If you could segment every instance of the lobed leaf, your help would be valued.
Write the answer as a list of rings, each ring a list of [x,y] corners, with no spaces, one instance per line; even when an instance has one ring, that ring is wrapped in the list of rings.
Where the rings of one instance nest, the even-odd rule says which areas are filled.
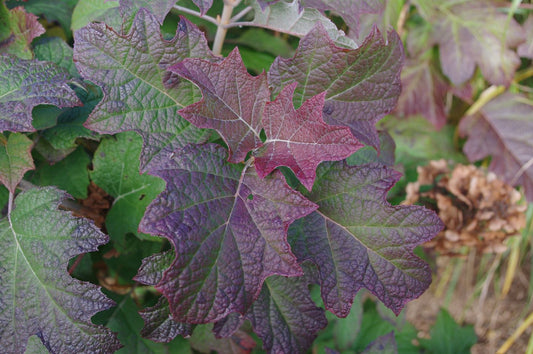
[[[374,30],[360,47],[354,50],[337,47],[328,36],[323,26],[318,25],[301,40],[295,56],[289,59],[277,58],[272,65],[268,75],[269,83],[273,88],[274,94],[278,94],[282,88],[292,82],[298,82],[294,97],[295,106],[300,107],[304,101],[326,90],[323,118],[325,122],[334,125],[348,126],[358,140],[378,148],[379,140],[374,124],[393,109],[400,93],[400,73],[403,62],[403,46],[397,34],[393,32],[389,33],[389,40],[387,45],[378,30]]]
[[[65,191],[74,198],[83,199],[87,198],[88,192],[88,188],[90,183],[89,178],[88,167],[91,163],[91,158],[81,145],[66,157],[57,163],[50,164],[45,160],[36,156],[37,169],[30,179],[31,183],[42,186],[55,186]]]
[[[118,332],[118,337],[124,347],[115,353],[120,354],[148,354],[171,353],[176,353],[172,347],[176,343],[181,350],[180,353],[185,352],[184,347],[188,344],[183,342],[177,343],[180,339],[175,340],[171,343],[158,343],[151,338],[144,337],[141,329],[145,318],[141,318],[137,312],[138,308],[130,296],[123,296],[112,294],[113,298],[117,303],[115,307],[104,312],[97,314],[93,320],[95,323],[102,324],[114,331]]]
[[[162,25],[167,15],[175,4],[177,0],[119,0],[120,5],[119,8],[120,13],[123,19],[122,28],[123,32],[128,31],[133,23],[136,16],[140,9],[145,9],[152,14],[159,24]],[[208,1],[210,0],[203,0]]]
[[[199,128],[213,128],[221,135],[229,148],[229,156],[228,161],[236,163],[244,161],[247,153],[261,145],[260,133],[264,108],[270,97],[267,81],[265,73],[255,77],[248,74],[237,49],[235,49],[220,64],[198,59],[187,59],[169,68],[171,72],[179,75],[195,83],[202,92],[202,100],[179,111],[184,118]]]
[[[11,353],[24,353],[29,336],[37,335],[50,352],[81,353],[112,352],[121,346],[110,330],[91,324],[91,318],[95,313],[109,308],[114,303],[105,297],[97,286],[71,278],[66,271],[69,259],[82,253],[95,251],[99,245],[107,242],[107,236],[100,232],[93,223],[81,218],[74,218],[68,212],[57,210],[58,206],[65,197],[64,193],[53,188],[31,189],[20,194],[15,200],[14,207],[5,219],[0,220],[0,246],[3,251],[0,255],[0,343],[2,350]]]
[[[443,72],[455,86],[459,86],[471,78],[477,65],[486,79],[491,83],[497,85],[509,85],[520,62],[518,55],[511,48],[515,47],[524,41],[523,31],[517,22],[506,14],[499,11],[496,2],[471,0],[463,1],[448,0],[436,2],[431,2],[416,0],[415,4],[424,18],[433,25],[432,41],[440,46],[440,59]]]
[[[31,44],[32,40],[45,32],[44,27],[38,22],[38,18],[34,15],[26,12],[23,7],[18,7],[8,10],[3,1],[0,4],[0,54],[11,54],[23,59],[33,59],[33,54]]]
[[[60,67],[66,69],[72,77],[78,77],[79,74],[73,61],[73,50],[63,39],[56,37],[46,37],[35,41],[34,50],[36,59],[43,61],[49,61],[54,63]]]
[[[11,7],[22,5],[25,10],[35,15],[42,15],[49,23],[58,22],[69,37],[71,36],[70,32],[72,13],[75,6],[78,0],[61,0],[53,1],[31,0],[25,0],[22,2],[19,0],[9,0],[5,2]]]
[[[170,307],[167,299],[163,296],[161,296],[157,304],[151,307],[147,308],[139,313],[144,321],[144,326],[141,331],[142,337],[158,342],[169,342],[179,335],[184,336],[191,336],[193,329],[193,325],[174,321],[170,312]]]
[[[308,190],[312,188],[316,174],[316,169],[320,162],[327,160],[341,160],[349,156],[363,145],[357,141],[346,127],[337,127],[326,125],[322,119],[322,108],[324,104],[325,92],[311,98],[303,103],[299,110],[294,109],[292,100],[296,82],[284,88],[278,96],[275,101],[267,103],[264,112],[264,127],[267,139],[264,143],[264,147],[254,153],[255,165],[259,177],[263,178],[279,166],[287,166],[291,168],[300,181]]]
[[[138,232],[139,223],[143,216],[146,208],[150,203],[164,188],[164,183],[161,179],[145,174],[139,175],[139,158],[142,145],[142,138],[133,132],[126,132],[118,134],[111,138],[103,139],[95,152],[93,160],[93,170],[89,173],[92,181],[114,198],[112,206],[106,216],[106,228],[110,236],[115,243],[115,248],[123,250],[126,234],[130,233],[142,239],[143,235]]]
[[[141,169],[145,170],[150,161],[159,154],[170,153],[176,148],[192,142],[199,142],[205,139],[206,133],[194,127],[178,115],[178,110],[198,100],[199,93],[195,86],[190,83],[177,80],[166,72],[167,67],[188,57],[214,58],[210,53],[203,33],[182,17],[176,36],[168,42],[162,38],[157,19],[146,10],[140,9],[128,34],[122,35],[103,24],[91,24],[75,33],[74,59],[82,76],[100,85],[104,92],[104,97],[89,117],[85,127],[99,132],[112,134],[125,131],[134,130],[143,136],[144,143],[141,159]]]
[[[32,125],[32,108],[41,104],[48,104],[60,107],[71,107],[81,104],[73,90],[68,86],[69,76],[64,70],[51,63],[32,60],[22,60],[10,55],[0,55],[0,131],[26,132],[35,131]]]
[[[302,37],[309,33],[317,23],[321,23],[331,39],[336,43],[344,47],[355,48],[357,47],[353,40],[345,36],[344,32],[337,29],[337,26],[328,18],[320,13],[317,9],[311,8],[301,9],[301,3],[297,0],[276,1],[270,3],[270,6],[265,6],[264,2],[260,0],[252,0],[251,5],[254,10],[254,25],[275,31],[287,33],[294,36]]]
[[[198,6],[199,9],[202,16],[206,14],[207,11],[211,8],[213,1],[214,0],[193,0],[193,3]]]
[[[170,312],[170,308],[168,300],[162,295],[154,306],[145,309],[140,312],[145,324],[141,332],[142,336],[157,342],[169,342],[174,339],[177,335],[188,336],[192,335],[193,325],[174,321]],[[155,254],[144,259],[138,273],[133,279],[141,283],[154,286],[160,282],[166,269],[170,267],[175,257],[175,253],[170,250],[159,254]]]
[[[318,332],[328,324],[323,310],[315,306],[309,294],[308,285],[301,277],[290,278],[273,276],[266,279],[259,297],[253,304],[246,317],[251,322],[255,332],[262,339],[264,347],[268,353],[303,353],[307,351],[316,337]]]
[[[375,164],[350,167],[344,162],[327,162],[318,167],[317,180],[309,198],[319,205],[319,210],[295,222],[289,232],[292,248],[300,262],[309,260],[318,266],[322,297],[326,308],[339,316],[344,317],[348,314],[354,297],[360,288],[365,287],[375,295],[388,307],[398,314],[407,302],[420,296],[429,286],[431,279],[431,273],[427,264],[413,254],[412,250],[418,245],[433,238],[442,228],[442,223],[433,212],[417,206],[392,206],[386,200],[386,192],[399,180],[399,174],[387,167]]]
[[[489,169],[499,175],[510,184],[524,186],[527,199],[533,202],[533,103],[521,94],[505,93],[487,103],[478,113],[464,118],[459,127],[462,134],[469,136],[463,151],[472,162],[486,157],[490,155],[492,159]]]
[[[449,84],[435,68],[432,64],[431,57],[426,54],[422,57],[415,60],[407,60],[404,68],[401,73],[402,83],[402,92],[399,98],[395,111],[399,114],[407,117],[418,114],[422,115],[438,129],[442,128],[446,123],[447,119],[446,106],[446,97],[450,88]]]
[[[358,37],[361,18],[373,14],[381,14],[385,9],[386,0],[360,0],[356,1],[348,0],[304,0],[304,6],[317,9],[323,12],[326,11],[331,11],[334,13],[339,15],[354,34]]]
[[[525,34],[525,37],[529,39],[529,42],[527,39],[525,42],[518,46],[517,51],[518,55],[522,57],[527,57],[525,58],[533,59],[533,41],[530,40],[533,38],[533,17],[529,16],[523,25],[523,30]]]
[[[71,20],[72,22],[71,27],[73,31],[80,29],[94,21],[101,21],[111,25],[115,23],[108,23],[114,21],[113,17],[117,17],[117,20],[121,22],[118,10],[119,5],[118,1],[104,0],[78,0],[72,14]]]
[[[165,191],[148,207],[140,226],[140,231],[166,237],[174,246],[176,258],[156,287],[168,298],[174,320],[189,323],[206,323],[221,319],[233,312],[245,313],[259,294],[264,279],[271,275],[298,276],[302,272],[286,240],[288,227],[294,220],[312,212],[316,206],[288,187],[280,171],[261,180],[252,167],[225,163],[227,152],[224,148],[212,144],[203,146],[190,146],[175,152],[172,158],[152,169],[151,173],[164,179],[167,183]]]
[[[26,172],[35,168],[31,154],[31,149],[33,145],[32,141],[24,135],[19,133],[12,133],[7,138],[3,135],[0,135],[0,182],[6,186],[10,193],[14,194],[17,186],[20,182]]]

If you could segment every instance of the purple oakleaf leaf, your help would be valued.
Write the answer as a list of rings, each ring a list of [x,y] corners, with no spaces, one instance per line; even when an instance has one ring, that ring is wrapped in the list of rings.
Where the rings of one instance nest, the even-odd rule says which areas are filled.
[[[428,2],[424,0],[417,0],[413,2],[418,6],[420,14],[433,26],[432,40],[440,46],[440,59],[443,73],[447,76],[454,85],[459,86],[471,78],[477,65],[486,79],[491,83],[497,85],[507,85],[512,81],[515,71],[520,64],[520,60],[515,51],[511,49],[524,41],[524,36],[522,28],[513,18],[502,12],[494,2],[471,0],[458,2],[454,0]]]
[[[300,277],[290,278],[274,276],[266,279],[259,297],[245,317],[251,321],[254,331],[263,341],[264,347],[268,353],[305,353],[311,345],[319,330],[328,324],[323,310],[316,306],[309,295],[308,284]]]
[[[327,17],[314,8],[308,8],[302,9],[300,0],[286,0],[282,1],[272,1],[269,6],[263,8],[262,1],[251,1],[251,6],[254,11],[254,16],[253,25],[269,29],[273,31],[282,32],[298,37],[303,37],[318,23],[323,25],[330,38],[337,44],[344,47],[353,48],[357,47],[356,43],[345,35],[343,31],[339,30],[335,24]]]
[[[332,126],[325,124],[322,118],[322,110],[324,103],[325,92],[311,98],[303,103],[299,109],[295,110],[292,101],[296,83],[292,83],[282,90],[275,101],[267,103],[264,111],[263,124],[267,138],[263,146],[254,155],[256,168],[259,176],[263,178],[279,166],[286,166],[292,169],[296,176],[307,189],[311,190],[316,174],[316,169],[320,162],[328,160],[341,160],[349,156],[363,145],[355,139],[348,128]]]
[[[202,128],[213,128],[220,134],[230,149],[229,161],[236,163],[244,161],[247,152],[262,145],[260,137],[261,121],[265,105],[270,97],[266,76],[264,73],[256,77],[249,75],[236,48],[219,64],[199,59],[187,59],[169,68],[170,71],[184,77],[199,86],[203,96],[202,100],[179,111],[182,116],[196,126]]]
[[[418,245],[433,238],[442,228],[442,223],[435,213],[418,206],[392,206],[386,200],[386,192],[399,180],[399,173],[381,165],[373,164],[350,167],[344,162],[327,162],[320,165],[317,171],[317,180],[309,198],[319,203],[319,209],[312,214],[295,222],[290,228],[290,237],[292,248],[300,262],[308,260],[314,262],[319,268],[322,297],[326,308],[339,316],[344,317],[348,314],[354,297],[360,288],[365,287],[375,295],[388,307],[398,314],[407,302],[420,296],[427,288],[431,281],[431,273],[427,264],[413,254],[412,250]]]
[[[421,115],[429,121],[438,129],[442,128],[445,124],[447,120],[446,105],[446,97],[449,90],[450,86],[432,64],[430,55],[431,51],[420,58],[413,60],[407,60],[401,75],[402,79],[402,92],[395,110],[397,114],[407,117],[418,114]]]
[[[403,47],[400,39],[395,32],[390,32],[386,43],[379,31],[374,29],[361,46],[354,50],[337,47],[329,37],[323,27],[319,24],[302,39],[294,57],[290,59],[276,58],[268,74],[269,82],[277,95],[283,87],[294,81],[298,83],[294,96],[295,107],[300,107],[304,101],[324,91],[326,95],[323,111],[324,121],[330,124],[348,126],[356,138],[365,143],[379,148],[379,140],[375,123],[394,108],[400,93],[400,74],[403,62]]]
[[[528,39],[517,48],[517,52],[521,57],[525,57],[533,60],[533,16],[529,16],[527,20],[523,23],[523,28],[526,38]]]
[[[68,260],[79,254],[96,251],[98,246],[107,242],[108,238],[91,222],[82,218],[76,218],[66,211],[58,210],[59,205],[65,197],[65,193],[49,187],[40,189],[32,189],[18,195],[8,216],[0,221],[0,285],[0,348],[3,353],[24,353],[28,338],[36,334],[51,353],[111,353],[120,348],[120,344],[111,330],[91,324],[91,318],[95,313],[107,309],[113,305],[113,301],[105,297],[98,286],[72,278],[67,272]]]
[[[326,11],[331,11],[340,16],[349,28],[351,33],[355,34],[355,37],[359,37],[359,32],[361,20],[361,17],[366,17],[370,15],[379,15],[384,12],[386,5],[384,0],[360,0],[356,1],[350,0],[304,0],[304,6],[317,9],[323,12]]]
[[[143,337],[154,341],[167,343],[174,339],[177,335],[190,336],[192,333],[193,325],[182,323],[174,321],[170,313],[170,307],[167,299],[162,295],[156,305],[147,308],[139,312],[144,321],[144,326],[140,333]],[[175,256],[173,251],[171,250],[159,254],[155,254],[144,259],[134,280],[144,284],[153,286],[160,282],[163,276],[164,271],[171,265]]]
[[[240,314],[236,313],[232,313],[224,318],[216,322],[213,327],[213,332],[216,338],[225,338],[229,337],[239,329],[246,319]]]
[[[101,23],[93,23],[75,32],[74,59],[78,69],[83,77],[98,84],[104,90],[104,97],[91,114],[85,124],[89,129],[110,134],[132,130],[137,131],[143,137],[144,143],[141,155],[141,169],[145,170],[147,165],[160,153],[170,152],[189,143],[204,141],[207,132],[197,129],[179,116],[177,111],[201,98],[198,89],[190,83],[178,80],[166,71],[167,67],[188,57],[214,58],[208,48],[206,39],[201,31],[187,20],[181,18],[176,36],[170,41],[164,40],[161,35],[159,22],[147,11],[142,8],[138,13],[129,34],[122,35]]]
[[[459,127],[462,134],[469,136],[464,148],[464,152],[471,161],[475,161],[491,155],[490,170],[501,176],[504,180],[513,185],[524,185],[526,197],[529,201],[533,201],[533,103],[524,96],[510,93],[504,93],[487,103],[477,114],[465,117]]]
[[[139,228],[143,232],[167,237],[176,250],[176,259],[156,286],[169,300],[172,316],[176,321],[191,323],[205,323],[219,320],[233,312],[245,313],[259,294],[264,279],[271,275],[299,276],[302,271],[286,240],[288,227],[295,220],[311,213],[317,207],[299,193],[289,188],[280,172],[275,173],[261,180],[252,167],[245,168],[241,165],[226,163],[227,150],[214,144],[200,146],[189,146],[174,153],[171,159],[153,168],[151,173],[166,180],[166,189],[149,206]]]
[[[32,109],[39,104],[55,105],[59,107],[69,107],[76,106],[81,104],[74,92],[68,85],[70,75],[64,70],[51,63],[32,60],[23,60],[10,55],[0,55],[0,131],[25,132],[35,131],[32,125]]]
[[[158,342],[168,343],[178,335],[184,336],[186,337],[192,334],[193,325],[189,324],[181,323],[174,321],[170,313],[170,309],[168,301],[164,296],[161,296],[156,305],[145,309],[139,312],[140,315],[144,321],[144,326],[140,333],[142,337]]]

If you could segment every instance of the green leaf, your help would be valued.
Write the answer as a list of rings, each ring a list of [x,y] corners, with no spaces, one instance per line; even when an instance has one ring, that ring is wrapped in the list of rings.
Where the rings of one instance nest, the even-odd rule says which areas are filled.
[[[92,324],[90,319],[95,313],[108,308],[114,303],[105,297],[97,286],[71,278],[66,271],[69,259],[79,254],[94,251],[108,239],[93,223],[81,218],[74,218],[69,212],[57,210],[66,194],[54,188],[30,189],[20,194],[14,201],[14,206],[8,216],[0,221],[0,285],[0,348],[7,353],[24,353],[29,336],[38,335],[45,347],[52,352],[58,353],[97,352],[112,352],[121,346],[110,330]]]
[[[56,150],[73,150],[79,145],[75,142],[79,138],[84,138],[93,140],[97,140],[100,136],[95,132],[90,130],[83,125],[96,105],[102,98],[103,94],[99,87],[88,82],[85,82],[84,89],[80,88],[74,90],[83,104],[82,106],[73,107],[62,110],[58,116],[55,124],[47,129],[41,132],[41,136]]]
[[[0,55],[0,131],[36,131],[32,125],[32,108],[40,104],[49,104],[61,107],[72,107],[80,103],[74,92],[68,85],[70,79],[68,73],[52,63],[33,60],[22,60],[10,55]]]
[[[421,346],[432,353],[439,354],[465,354],[470,353],[470,349],[478,340],[472,325],[464,326],[460,326],[445,309],[441,309],[437,317],[436,322],[430,332],[431,339],[419,339]]]
[[[95,154],[93,161],[93,170],[90,174],[91,179],[114,198],[113,204],[106,217],[106,227],[112,239],[119,245],[124,243],[124,238],[127,233],[132,233],[141,238],[146,237],[137,231],[138,226],[147,206],[165,187],[164,181],[153,176],[139,174],[139,160],[142,144],[142,138],[133,132],[117,134],[114,138],[103,139]]]
[[[73,31],[81,28],[94,21],[105,19],[105,15],[110,9],[119,7],[119,1],[101,0],[79,0],[72,14],[72,20],[71,27]]]
[[[50,22],[58,21],[67,34],[68,37],[72,37],[70,32],[72,12],[78,0],[56,0],[52,1],[34,0],[24,0],[24,2],[17,0],[11,0],[7,2],[9,7],[16,6],[23,6],[29,12],[36,15],[42,15]]]
[[[86,124],[88,128],[103,133],[115,133],[134,130],[143,135],[144,143],[141,166],[143,170],[156,155],[172,152],[175,148],[205,140],[208,133],[200,130],[190,124],[177,114],[178,110],[200,99],[200,91],[191,83],[180,79],[166,71],[167,67],[188,57],[199,57],[217,60],[210,52],[205,37],[201,31],[185,19],[181,18],[176,36],[171,41],[163,40],[157,19],[146,10],[141,9],[137,15],[130,32],[124,36],[103,24],[91,24],[75,33],[74,60],[83,77],[101,86],[105,96],[91,114]]]
[[[95,323],[104,325],[113,331],[118,333],[118,337],[121,343],[124,347],[115,353],[118,354],[151,354],[166,353],[187,354],[192,353],[188,342],[182,337],[178,337],[168,344],[158,343],[142,337],[140,331],[143,326],[143,320],[138,313],[138,308],[130,296],[120,296],[115,294],[110,296],[117,302],[116,307],[100,313],[96,315],[93,319]]]
[[[34,51],[36,59],[52,62],[61,67],[67,70],[72,77],[78,77],[79,75],[73,61],[73,49],[62,39],[58,37],[45,37],[37,40],[34,46]]]
[[[234,354],[249,354],[256,345],[255,341],[247,334],[242,331],[236,331],[231,337],[218,339],[214,335],[212,330],[213,326],[210,324],[208,325],[200,325],[196,327],[192,336],[190,339],[191,346],[196,350],[202,353],[208,353],[215,351],[219,353]]]
[[[361,293],[358,293],[355,298],[348,316],[344,318],[339,318],[335,320],[334,329],[334,333],[335,341],[339,350],[344,351],[349,350],[353,345],[355,343],[361,329],[363,313],[362,298]]]
[[[50,165],[45,161],[40,161],[40,165],[37,170],[32,179],[33,183],[43,186],[48,186],[52,185],[66,191],[75,198],[82,199],[87,198],[87,190],[89,183],[88,166],[91,162],[89,156],[81,146],[79,148],[62,160],[55,164]]]
[[[31,150],[33,142],[24,135],[20,133],[12,133],[6,139],[5,135],[0,135],[0,182],[4,184],[12,194],[14,191],[26,172],[35,168],[31,154]]]
[[[37,17],[31,14],[26,13],[23,7],[18,7],[8,11],[4,3],[0,1],[0,54],[12,54],[24,59],[33,59],[33,54],[31,47],[32,40],[45,32],[43,26],[37,21]]]

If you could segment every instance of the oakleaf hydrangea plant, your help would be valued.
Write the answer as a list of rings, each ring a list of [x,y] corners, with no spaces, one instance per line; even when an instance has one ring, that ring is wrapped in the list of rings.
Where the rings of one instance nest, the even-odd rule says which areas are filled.
[[[418,206],[395,206],[386,201],[387,193],[401,177],[391,165],[377,161],[358,163],[357,152],[366,145],[385,155],[392,152],[381,144],[375,124],[395,107],[400,91],[400,74],[404,60],[403,45],[397,33],[385,27],[361,28],[361,17],[380,10],[364,0],[353,0],[345,21],[351,32],[345,36],[323,12],[338,9],[341,1],[252,1],[225,0],[220,17],[212,18],[212,0],[193,0],[194,5],[168,0],[78,1],[55,4],[37,1],[0,3],[0,162],[0,180],[5,187],[1,198],[7,206],[0,224],[0,352],[111,353],[126,345],[127,352],[162,352],[163,345],[199,331],[221,339],[217,349],[223,352],[235,344],[244,353],[251,343],[242,329],[248,322],[268,353],[305,353],[320,330],[327,325],[325,310],[345,318],[358,291],[365,288],[398,315],[407,302],[420,296],[432,281],[429,267],[413,253],[414,248],[437,234],[443,225],[433,212]],[[267,71],[252,75],[238,47],[221,56],[227,30],[238,27],[257,27],[299,38],[297,48],[286,56],[275,58]],[[98,225],[85,212],[97,202],[81,207],[79,201],[86,200],[89,181],[108,192],[105,222]],[[80,263],[95,267],[97,263],[89,254],[100,247],[106,258],[107,279],[84,277]],[[40,36],[45,30],[31,11],[59,25],[68,40]],[[211,47],[202,30],[190,21],[198,17],[217,28]],[[188,17],[179,17],[174,34],[169,34],[167,20],[176,10]],[[131,321],[135,339],[124,334],[123,326]],[[310,296],[313,288],[320,289],[321,305]],[[115,312],[105,321],[96,320],[107,309]],[[143,301],[145,294],[162,294],[156,301]],[[108,278],[117,277],[119,285],[110,286]],[[119,267],[113,257],[126,257]],[[91,280],[107,287],[105,294]],[[120,281],[129,291],[120,293]]]

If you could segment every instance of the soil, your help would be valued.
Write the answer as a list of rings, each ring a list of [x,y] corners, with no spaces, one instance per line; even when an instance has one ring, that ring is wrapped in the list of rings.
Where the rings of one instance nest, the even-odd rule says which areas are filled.
[[[459,278],[454,288],[449,282],[442,286],[443,278],[457,267],[457,258],[441,257],[437,259],[437,273],[434,277],[431,287],[418,299],[408,304],[406,311],[407,320],[413,324],[419,331],[418,335],[422,338],[427,338],[431,327],[435,321],[440,308],[445,307],[460,324],[472,324],[478,336],[478,342],[472,349],[472,353],[476,354],[495,353],[513,333],[523,321],[533,310],[533,305],[528,296],[530,264],[527,264],[518,269],[509,292],[506,296],[502,297],[500,291],[505,273],[505,259],[495,255],[485,255],[486,262],[482,264],[480,253],[472,252],[464,261],[462,268],[457,271]],[[525,353],[532,331],[530,326],[511,346],[507,353]],[[480,280],[475,280],[478,275]]]

